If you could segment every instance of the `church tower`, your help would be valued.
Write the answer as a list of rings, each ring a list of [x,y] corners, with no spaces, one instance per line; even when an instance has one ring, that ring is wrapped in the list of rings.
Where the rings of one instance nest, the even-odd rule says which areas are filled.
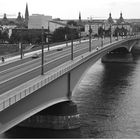
[[[123,20],[122,11],[120,14],[120,17],[117,21],[118,25],[119,24],[125,23],[124,18]]]
[[[114,22],[112,18],[111,13],[109,13],[108,23],[111,24],[115,23]]]
[[[79,12],[79,22],[81,22],[81,12]]]
[[[26,2],[25,16],[25,24],[27,28],[28,26],[29,16],[28,5]]]

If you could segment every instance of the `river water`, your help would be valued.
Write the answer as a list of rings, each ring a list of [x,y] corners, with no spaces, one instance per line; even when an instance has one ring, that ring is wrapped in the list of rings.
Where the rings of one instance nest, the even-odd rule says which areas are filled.
[[[81,82],[75,93],[73,97],[74,102],[77,104],[79,113],[81,114],[81,128],[73,130],[54,131],[46,129],[28,129],[16,127],[1,135],[0,134],[0,138],[140,138],[140,56],[134,56],[134,62],[130,63],[101,63],[100,60],[91,67]]]

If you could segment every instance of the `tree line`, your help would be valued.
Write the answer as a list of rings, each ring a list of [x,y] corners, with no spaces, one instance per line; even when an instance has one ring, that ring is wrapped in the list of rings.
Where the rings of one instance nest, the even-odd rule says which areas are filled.
[[[24,43],[40,44],[42,41],[42,36],[45,43],[51,43],[67,41],[72,39],[76,39],[80,38],[80,32],[85,30],[83,26],[80,26],[80,29],[78,23],[74,21],[69,21],[67,24],[68,26],[64,27],[57,28],[53,33],[49,33],[51,32],[47,29],[44,29],[42,35],[42,30],[40,29],[13,29],[11,36],[9,38],[8,31],[9,30],[2,31],[1,29],[0,32],[0,43],[12,43],[12,44],[21,42]],[[105,36],[110,36],[111,32],[111,28],[110,28],[106,30],[102,27],[99,27],[98,32],[98,33],[96,36],[100,37]],[[117,36],[117,35],[121,36],[124,35],[124,36],[129,32],[124,27],[120,28],[116,27],[116,28],[113,33],[113,36]],[[74,25],[74,27],[78,27],[73,29],[69,28],[69,26],[69,25]],[[140,31],[140,28],[137,27],[136,30],[139,31]]]
[[[73,25],[72,24],[78,28],[76,29],[72,29],[67,26],[65,27],[61,27],[57,29],[52,33],[47,29],[43,29],[43,35],[42,33],[42,29],[13,29],[12,32],[11,36],[9,38],[8,31],[9,30],[1,31],[0,32],[0,43],[8,43],[12,44],[21,42],[24,43],[40,44],[42,41],[42,36],[45,43],[51,43],[60,42],[73,39],[77,39],[79,38],[79,34],[78,25],[75,21],[70,21],[66,24],[71,25]]]

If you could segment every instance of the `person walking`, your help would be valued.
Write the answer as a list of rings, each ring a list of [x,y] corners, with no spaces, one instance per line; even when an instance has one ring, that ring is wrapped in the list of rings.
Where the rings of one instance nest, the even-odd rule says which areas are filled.
[[[1,57],[2,62],[3,64],[5,60],[4,57]]]

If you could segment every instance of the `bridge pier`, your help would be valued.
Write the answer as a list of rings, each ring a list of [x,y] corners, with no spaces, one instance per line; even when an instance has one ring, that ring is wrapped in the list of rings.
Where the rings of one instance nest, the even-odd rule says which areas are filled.
[[[140,54],[140,41],[137,41],[137,42],[133,48],[132,51],[132,53],[136,54]]]
[[[77,106],[74,102],[70,101],[65,101],[52,106],[42,111],[27,119],[18,125],[24,127],[41,128],[58,129],[58,130],[65,129],[72,129],[79,128],[80,126],[80,117],[77,111]]]

